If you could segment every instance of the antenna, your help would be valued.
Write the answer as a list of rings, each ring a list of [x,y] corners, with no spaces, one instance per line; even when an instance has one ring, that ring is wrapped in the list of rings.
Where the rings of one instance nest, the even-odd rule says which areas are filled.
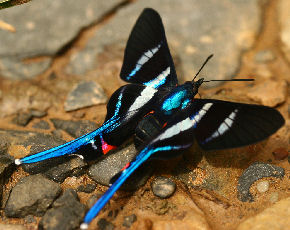
[[[219,81],[253,81],[256,79],[226,79],[224,80],[212,80],[202,81],[204,82]]]
[[[204,63],[202,65],[198,72],[196,73],[192,81],[193,83],[195,79],[199,74],[208,61],[213,57],[213,54],[209,55],[211,56],[208,56]]]

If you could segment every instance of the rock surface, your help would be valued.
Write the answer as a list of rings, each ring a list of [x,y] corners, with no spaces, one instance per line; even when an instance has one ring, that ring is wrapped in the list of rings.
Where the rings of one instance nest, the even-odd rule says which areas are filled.
[[[275,204],[273,206],[266,209],[261,213],[260,213],[255,216],[249,218],[238,226],[237,230],[246,230],[251,229],[253,230],[272,229],[286,230],[289,229],[290,223],[290,198],[286,198],[286,199],[281,200]]]
[[[117,174],[122,168],[136,156],[137,152],[133,144],[123,148],[119,148],[110,152],[106,157],[100,160],[89,168],[88,175],[95,181],[103,185],[109,185],[111,178]],[[152,172],[152,168],[145,165],[139,168],[122,187],[130,190],[138,188],[140,186],[144,185],[147,180]]]
[[[51,120],[54,125],[56,129],[60,129],[65,131],[73,137],[76,138],[81,136],[92,131],[93,131],[99,127],[95,122],[87,121],[72,121],[57,119],[51,119]]]
[[[52,203],[59,194],[60,194],[61,190],[60,186],[58,184],[47,179],[41,175],[33,175],[24,178],[20,180],[12,190],[6,205],[5,210],[5,215],[8,217],[24,217],[28,215],[42,216]]]
[[[290,60],[290,18],[288,9],[290,8],[290,2],[287,0],[280,0],[278,5],[278,11],[280,26],[281,26],[280,39],[281,40],[283,45],[282,48],[283,51],[289,62]]]
[[[39,224],[39,229],[52,230],[58,230],[60,229],[65,230],[69,230],[77,228],[80,224],[84,216],[85,212],[85,206],[79,202],[77,194],[74,190],[68,189],[53,203],[52,208],[47,211],[41,220]]]
[[[268,80],[264,82],[251,88],[246,94],[247,97],[260,104],[267,106],[274,107],[285,102],[285,101],[287,97],[287,83],[284,81],[279,81],[279,82],[271,80]],[[276,92],[274,93],[271,92]]]
[[[0,230],[27,230],[27,228],[22,225],[10,224],[1,224],[0,222]]]
[[[86,107],[105,103],[108,99],[103,90],[97,83],[91,81],[87,81],[85,82],[81,82],[70,92],[64,105],[65,112],[66,111],[71,111]]]
[[[283,178],[285,173],[283,168],[273,165],[260,162],[256,162],[248,167],[239,178],[237,189],[238,191],[238,198],[242,201],[244,202],[249,201],[253,201],[253,197],[250,193],[249,190],[252,184],[256,181],[262,178],[268,177],[272,177]]]
[[[1,10],[0,19],[11,25],[15,28],[15,33],[0,30],[1,42],[6,45],[0,45],[0,75],[3,76],[16,79],[25,78],[30,78],[44,71],[50,65],[50,58],[41,59],[37,62],[23,62],[24,59],[40,56],[53,56],[77,34],[81,28],[90,24],[101,17],[104,13],[120,2],[120,0],[98,1],[97,5],[94,0],[89,0],[84,4],[80,2],[73,4],[68,0],[61,1],[55,0],[44,0],[42,1],[31,2],[15,7]]]
[[[196,0],[184,0],[181,5],[179,0],[171,1],[169,6],[167,0],[154,1],[156,0],[141,0],[118,11],[114,18],[104,27],[97,31],[96,35],[92,38],[83,51],[75,55],[71,63],[68,67],[68,72],[80,74],[80,69],[82,74],[95,67],[93,62],[84,63],[87,56],[91,61],[104,50],[104,47],[119,44],[124,47],[130,31],[138,16],[144,8],[149,6],[155,9],[160,13],[164,23],[169,44],[172,48],[172,52],[181,63],[181,70],[178,74],[180,79],[187,80],[191,80],[204,61],[210,54],[214,53],[216,58],[208,64],[202,73],[210,79],[231,78],[239,67],[240,57],[241,52],[251,46],[260,28],[260,9],[258,1],[239,1],[229,2],[224,0],[217,2],[213,0],[205,2]],[[210,17],[204,17],[200,15],[210,15]]]
[[[16,168],[14,164],[13,158],[8,155],[0,155],[0,201],[1,203],[2,201],[2,197],[4,185],[7,183],[10,177]],[[2,204],[0,203],[0,204],[1,206]]]

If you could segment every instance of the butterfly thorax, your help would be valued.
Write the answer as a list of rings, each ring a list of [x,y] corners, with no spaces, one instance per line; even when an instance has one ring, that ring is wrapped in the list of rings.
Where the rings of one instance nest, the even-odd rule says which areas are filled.
[[[200,83],[199,81],[195,82],[191,82],[189,81],[187,82],[186,82],[182,85],[177,86],[167,94],[160,100],[159,108],[161,108],[161,112],[166,116],[171,116],[174,112],[182,110],[186,108],[188,104],[192,101],[195,95],[197,94]]]

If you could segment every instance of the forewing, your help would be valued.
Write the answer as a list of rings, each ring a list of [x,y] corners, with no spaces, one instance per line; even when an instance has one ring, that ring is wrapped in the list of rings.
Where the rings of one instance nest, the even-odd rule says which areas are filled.
[[[197,121],[194,129],[195,137],[202,148],[206,150],[214,150],[238,147],[252,144],[263,140],[276,132],[285,122],[281,114],[276,110],[269,107],[258,105],[238,103],[216,100],[196,99],[191,106],[193,117]]]
[[[120,75],[122,79],[128,82],[142,84],[156,88],[163,86],[174,86],[178,83],[172,58],[168,46],[162,21],[159,14],[155,10],[146,8],[139,17],[129,37],[125,51],[122,69]]]
[[[113,120],[116,122],[106,129],[103,135],[104,139],[111,145],[119,145],[131,135],[133,135],[138,122],[142,117],[152,110],[153,107],[158,95],[158,91],[156,89],[142,85],[136,84],[129,84],[122,87],[115,92],[111,97],[107,105],[107,112],[106,121]]]

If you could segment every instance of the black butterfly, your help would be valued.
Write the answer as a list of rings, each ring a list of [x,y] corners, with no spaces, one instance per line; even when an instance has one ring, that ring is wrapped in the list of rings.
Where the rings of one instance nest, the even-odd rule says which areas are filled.
[[[236,103],[218,100],[204,99],[194,99],[200,86],[204,82],[203,78],[196,81],[190,81],[178,86],[174,65],[169,51],[161,18],[157,12],[152,9],[145,9],[138,19],[130,35],[125,52],[124,61],[121,73],[121,78],[131,83],[121,88],[113,94],[108,107],[108,117],[112,117],[110,106],[114,107],[121,92],[126,92],[126,108],[121,114],[129,114],[133,111],[140,114],[144,111],[153,111],[140,121],[136,121],[135,125],[137,125],[135,143],[140,151],[135,159],[129,163],[111,180],[113,184],[97,202],[87,214],[81,228],[86,229],[91,220],[96,216],[113,195],[131,174],[145,161],[153,157],[166,158],[180,154],[180,151],[190,147],[196,138],[199,145],[206,150],[215,150],[239,147],[252,144],[267,138],[278,130],[284,123],[284,119],[278,111],[269,107],[258,105]],[[128,129],[134,128],[132,124],[129,128],[126,118],[125,122],[104,136],[109,143],[119,144],[118,137],[127,135]]]

